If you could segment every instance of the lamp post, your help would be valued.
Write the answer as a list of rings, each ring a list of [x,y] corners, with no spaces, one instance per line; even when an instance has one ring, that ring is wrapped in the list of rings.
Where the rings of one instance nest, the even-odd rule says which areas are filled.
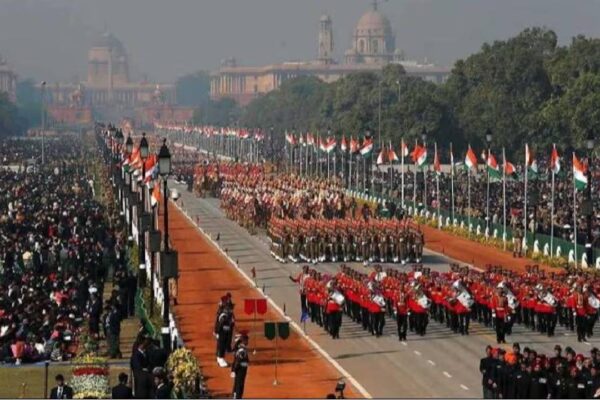
[[[46,114],[45,109],[45,95],[46,81],[42,81],[41,84],[41,139],[42,147],[41,160],[42,166],[44,165],[45,161],[45,145],[44,141],[45,135],[45,118]]]
[[[489,211],[490,199],[490,172],[489,167],[486,167],[487,175],[487,187],[486,210],[486,236],[489,235],[490,219]],[[493,138],[491,129],[488,128],[485,133],[485,137],[487,145],[487,156],[486,165],[489,160],[491,155],[491,143]]]
[[[582,207],[586,215],[587,231],[587,240],[585,246],[586,256],[588,265],[593,265],[594,263],[593,236],[592,238],[592,222],[594,213],[592,195],[592,170],[591,172],[594,146],[594,133],[590,130],[588,133],[586,141],[586,148],[588,151],[587,176],[586,199],[584,208]]]
[[[148,156],[149,150],[149,146],[144,132],[140,141],[139,146],[140,156],[142,160],[142,169],[140,190],[141,192],[141,211],[138,217],[138,231],[139,253],[139,257],[140,267],[138,279],[138,285],[140,288],[144,286],[144,278],[145,268],[147,268],[146,261],[145,236],[145,231],[147,228],[146,224],[148,219],[146,213],[145,189],[144,185],[145,175],[145,162]]]
[[[164,212],[164,229],[163,238],[164,236],[163,249],[164,253],[169,253],[168,216],[168,191],[167,180],[171,170],[171,156],[168,148],[166,145],[166,139],[164,139],[158,154],[159,172],[163,180],[164,188],[163,192]],[[169,325],[169,297],[168,278],[163,275],[163,325],[162,330],[163,346],[169,354],[171,349]],[[161,268],[165,267],[161,262]]]

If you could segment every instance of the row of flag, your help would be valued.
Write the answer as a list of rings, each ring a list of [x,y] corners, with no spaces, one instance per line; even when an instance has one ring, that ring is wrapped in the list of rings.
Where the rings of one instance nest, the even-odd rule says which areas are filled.
[[[137,170],[141,174],[143,170],[145,176],[140,176],[140,179],[144,185],[148,185],[153,181],[157,179],[159,171],[158,156],[155,154],[151,154],[144,160],[142,159],[140,149],[139,147],[133,148],[132,152],[128,154],[126,151],[124,146],[119,146],[111,137],[110,147],[121,153],[121,161],[120,166],[126,174],[128,172]],[[161,198],[160,187],[159,183],[154,183],[153,190],[150,199],[152,207],[158,204]]]
[[[214,137],[218,136],[227,137],[235,137],[239,139],[253,139],[257,141],[262,141],[265,137],[264,133],[259,129],[250,129],[226,127],[202,126],[197,126],[174,124],[167,124],[155,123],[155,130],[165,130],[185,133],[188,134],[195,133],[207,137]]]

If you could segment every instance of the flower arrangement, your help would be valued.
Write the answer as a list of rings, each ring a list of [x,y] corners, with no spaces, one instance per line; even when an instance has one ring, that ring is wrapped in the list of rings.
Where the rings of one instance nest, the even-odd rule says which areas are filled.
[[[167,361],[166,368],[172,374],[174,387],[172,388],[179,398],[194,398],[198,396],[199,386],[199,382],[201,378],[199,365],[196,359],[191,352],[191,351],[185,348],[180,348],[171,353]]]
[[[106,364],[106,359],[88,354],[82,356],[75,360],[79,364],[73,368],[71,384],[74,392],[74,398],[82,399],[97,398],[97,399],[110,398],[109,374],[109,370]]]

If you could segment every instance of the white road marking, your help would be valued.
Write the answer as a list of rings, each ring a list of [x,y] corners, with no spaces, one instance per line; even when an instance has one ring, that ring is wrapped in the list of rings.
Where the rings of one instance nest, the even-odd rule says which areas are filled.
[[[274,300],[267,295],[263,294],[271,306],[289,321],[291,326],[295,329],[298,334],[304,338],[328,361],[360,392],[363,397],[368,398],[372,398],[368,391],[336,361],[317,343],[305,333],[303,331],[299,324],[291,320],[275,302]],[[207,234],[190,216],[186,215],[187,218],[205,238],[209,240],[211,243],[250,284],[254,288],[255,284],[251,277],[247,275],[227,253],[211,238]],[[182,211],[181,207],[176,203],[172,203],[181,211]]]
[[[462,384],[460,386],[463,390],[468,391],[469,389],[468,387]]]
[[[591,343],[587,342],[584,342],[586,345],[591,346]]]
[[[443,374],[448,378],[452,378],[452,375],[447,372],[448,371],[443,371]]]
[[[407,346],[409,345],[405,342],[400,342],[403,344],[401,345]]]
[[[435,366],[436,365],[434,361],[430,360],[427,360],[427,362],[433,366]]]
[[[414,352],[417,356],[421,356],[421,352],[420,352],[416,350]]]

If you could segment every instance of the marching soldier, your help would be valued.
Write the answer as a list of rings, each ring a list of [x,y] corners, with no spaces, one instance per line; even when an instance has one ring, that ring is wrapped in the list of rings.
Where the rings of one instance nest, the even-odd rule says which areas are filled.
[[[308,313],[308,306],[307,302],[306,289],[305,285],[307,280],[310,276],[309,271],[309,266],[305,265],[302,269],[302,273],[301,271],[296,278],[289,276],[289,279],[293,282],[298,284],[300,293],[301,308],[302,314]]]
[[[575,297],[575,312],[574,312],[576,327],[578,342],[586,342],[586,332],[587,328],[586,324],[587,320],[587,299],[585,295],[582,290],[581,286],[578,286],[576,290]]]
[[[503,293],[502,288],[497,288],[497,293],[493,298],[491,303],[492,317],[495,324],[497,344],[506,343],[505,338],[505,323],[508,316],[508,301],[506,297]]]
[[[406,294],[405,288],[400,288],[397,294],[396,307],[396,311],[397,327],[398,331],[399,341],[407,341],[408,308],[408,297]]]
[[[239,399],[243,398],[244,389],[248,366],[249,366],[249,356],[247,348],[248,342],[248,331],[241,331],[236,340],[234,359],[231,368],[231,376],[234,380],[233,391],[233,399]]]

